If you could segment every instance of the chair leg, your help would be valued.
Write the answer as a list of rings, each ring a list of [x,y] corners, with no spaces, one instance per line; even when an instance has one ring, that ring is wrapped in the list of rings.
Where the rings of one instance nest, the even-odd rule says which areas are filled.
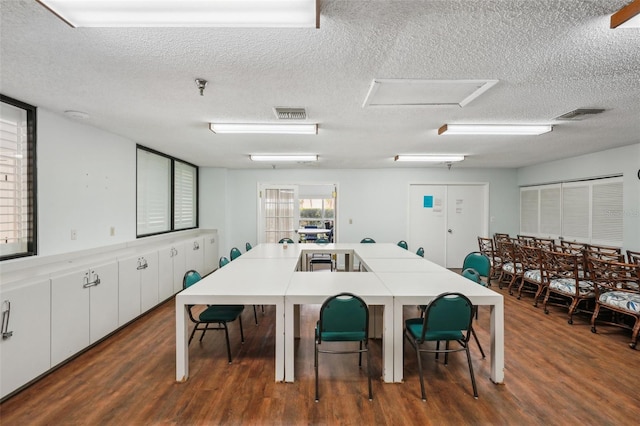
[[[319,396],[318,375],[318,343],[316,339],[314,347],[314,361],[315,383],[315,401],[318,402],[319,400]]]
[[[192,329],[192,333],[190,335],[188,342],[188,344],[190,344],[193,338],[195,333],[197,330],[197,323],[196,323],[193,330]]]
[[[373,400],[372,388],[371,371],[371,357],[370,352],[368,346],[368,342],[365,342],[365,347],[367,354],[367,372],[368,380],[369,400]]]
[[[421,390],[421,397],[423,401],[426,401],[426,396],[423,377],[422,364],[421,357],[419,349],[417,342],[416,342],[414,343],[413,343],[416,350],[418,365],[420,382]]]
[[[254,317],[256,326],[258,325],[257,310],[256,305],[253,305]]]
[[[465,346],[469,368],[473,388],[474,396],[477,400],[478,396],[478,393],[476,385],[475,378],[473,370],[472,362],[468,345],[468,342]]]
[[[243,332],[243,328],[241,315],[238,316],[239,325],[241,336],[241,342],[243,345],[245,341]]]
[[[359,356],[359,367],[363,366],[362,365],[362,349],[363,343],[361,340],[359,343],[359,351],[360,349]]]
[[[200,342],[202,341],[205,334],[208,329],[208,327],[209,323],[205,323],[205,328],[200,330],[202,330],[202,332],[201,336],[199,340]]]
[[[482,355],[483,360],[485,358],[485,354],[477,336],[474,329],[472,327],[471,332],[472,330],[472,334]]]
[[[448,352],[445,352],[445,359],[444,364],[447,365],[448,365],[448,361],[449,351],[448,353],[449,347],[449,343],[448,339],[445,343],[445,350]]]
[[[231,355],[230,346],[229,336],[228,329],[226,322],[221,322],[220,325],[222,325],[224,329],[225,333],[226,343],[227,346],[228,362],[230,364],[232,363],[232,359]]]

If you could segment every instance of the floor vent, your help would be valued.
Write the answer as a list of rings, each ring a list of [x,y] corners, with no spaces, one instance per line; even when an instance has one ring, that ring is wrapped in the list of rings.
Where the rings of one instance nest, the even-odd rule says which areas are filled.
[[[275,114],[278,119],[287,120],[304,120],[307,118],[305,108],[295,108],[275,107],[274,110]]]
[[[562,115],[555,118],[555,120],[566,121],[572,120],[575,121],[582,120],[586,118],[591,115],[599,114],[605,111],[604,109],[586,108],[577,109]]]

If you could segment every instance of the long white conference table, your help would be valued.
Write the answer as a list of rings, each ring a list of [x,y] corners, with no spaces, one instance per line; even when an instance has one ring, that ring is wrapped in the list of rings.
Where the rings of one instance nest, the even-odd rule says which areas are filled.
[[[482,286],[393,244],[378,243],[374,244],[347,243],[325,244],[308,244],[299,244],[260,244],[222,268],[209,275],[176,296],[176,381],[185,381],[189,378],[188,333],[189,322],[186,305],[226,304],[274,305],[276,310],[275,381],[295,381],[294,360],[294,345],[297,317],[295,307],[304,304],[320,304],[328,297],[344,291],[360,295],[368,305],[383,306],[382,357],[383,381],[388,382],[401,382],[403,378],[403,307],[427,303],[443,292],[459,292],[464,294],[476,305],[490,306],[490,344],[491,380],[496,383],[504,382],[504,311],[502,295]],[[313,253],[344,254],[346,271],[352,271],[354,258],[358,259],[366,272],[306,272],[306,257]]]

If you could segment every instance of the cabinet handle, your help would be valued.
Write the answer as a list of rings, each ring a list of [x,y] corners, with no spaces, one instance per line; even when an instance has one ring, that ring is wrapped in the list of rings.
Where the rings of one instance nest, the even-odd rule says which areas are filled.
[[[4,340],[9,338],[13,335],[13,331],[8,331],[10,315],[11,305],[10,300],[4,300],[2,306],[2,323],[1,327],[2,339]]]
[[[193,250],[199,250],[200,247],[199,246],[198,242],[194,242]]]
[[[92,274],[95,274],[95,277],[94,281],[90,282],[89,283],[89,279],[86,275],[84,278],[85,278],[85,281],[83,285],[83,288],[87,288],[99,285],[101,281],[100,280],[99,275],[92,271]]]
[[[148,266],[148,264],[145,258],[143,256],[142,258],[138,258],[138,263],[137,270],[142,270],[147,268]]]
[[[171,249],[171,257],[177,256],[178,252],[178,250],[173,247]]]

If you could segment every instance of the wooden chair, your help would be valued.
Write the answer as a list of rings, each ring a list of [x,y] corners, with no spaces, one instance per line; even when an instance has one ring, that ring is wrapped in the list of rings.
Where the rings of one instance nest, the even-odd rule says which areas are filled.
[[[547,305],[552,294],[556,295],[562,300],[569,301],[568,314],[568,323],[573,324],[572,318],[578,307],[581,302],[587,303],[595,298],[594,284],[580,276],[580,268],[582,263],[582,259],[579,255],[555,251],[543,251],[544,267],[548,282],[546,295],[544,301],[544,310],[545,314],[549,313]]]
[[[628,250],[626,251],[627,255],[627,262],[631,264],[640,264],[640,251],[634,251]]]
[[[555,251],[559,251],[564,253],[578,255],[581,261],[579,268],[579,274],[584,278],[587,274],[587,269],[585,261],[586,261],[585,252],[587,248],[587,244],[583,243],[576,242],[572,242],[561,240],[560,245],[555,247]]]
[[[523,245],[527,245],[534,246],[535,244],[535,238],[537,237],[531,236],[518,234],[517,237],[519,244]]]
[[[526,287],[533,288],[530,292],[534,293],[534,307],[537,307],[539,298],[547,286],[547,281],[545,272],[543,266],[542,249],[538,247],[525,245],[518,246],[520,253],[520,257],[522,264],[523,271],[517,298],[520,299],[522,295],[523,290],[527,291]]]
[[[478,241],[479,251],[490,259],[491,268],[488,280],[489,284],[491,280],[498,278],[501,270],[502,264],[500,257],[498,255],[493,239],[490,238],[478,237]]]
[[[633,330],[629,347],[636,349],[640,330],[640,264],[634,264],[618,262],[589,257],[587,261],[590,275],[595,285],[595,308],[591,320],[591,332],[596,333],[596,321],[602,308],[612,311],[614,315],[611,321],[599,321],[603,323]],[[617,314],[633,317],[635,321],[632,327],[620,320]]]
[[[551,238],[541,238],[535,237],[534,240],[534,245],[537,247],[548,250],[552,250],[555,245],[555,239]]]
[[[620,247],[606,246],[601,245],[587,244],[586,251],[591,252],[591,257],[601,258],[605,259],[612,260],[616,259],[616,256],[622,255],[622,251]],[[619,262],[624,262],[624,256],[623,259]]]
[[[499,288],[502,288],[502,284],[508,281],[508,288],[511,293],[513,287],[517,281],[522,275],[522,265],[519,259],[519,254],[516,248],[516,242],[505,240],[500,240],[498,243],[498,250],[499,256],[502,260],[502,266],[500,275],[498,279]]]

